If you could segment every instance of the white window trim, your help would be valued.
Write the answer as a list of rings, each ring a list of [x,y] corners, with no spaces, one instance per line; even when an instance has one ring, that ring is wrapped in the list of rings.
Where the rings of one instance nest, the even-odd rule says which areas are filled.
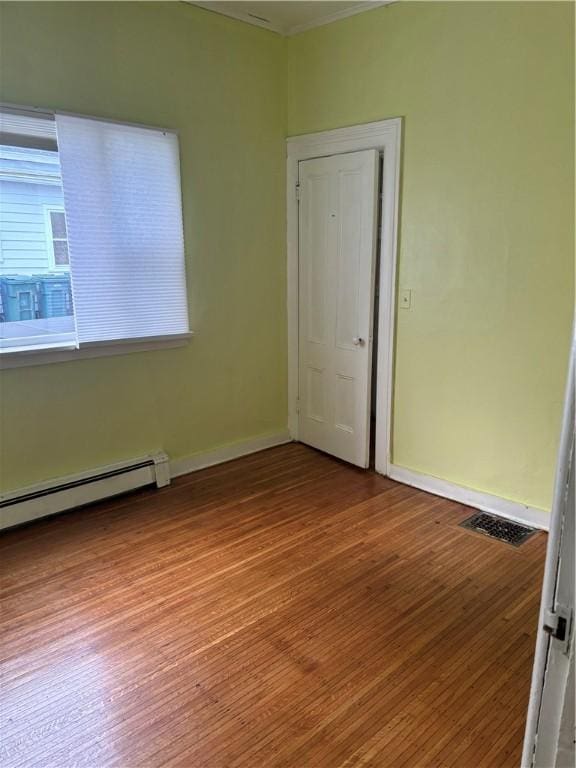
[[[64,240],[64,238],[54,238],[51,215],[52,212],[56,212],[65,214],[64,206],[51,204],[49,205],[44,205],[44,213],[46,236],[50,266],[50,271],[53,271],[63,273],[68,273],[70,270],[70,262],[66,265],[57,265],[56,262],[54,250],[54,239],[60,240]],[[65,238],[66,242],[68,247],[68,238]]]
[[[187,333],[161,337],[137,339],[126,339],[104,342],[93,342],[80,348],[69,345],[62,349],[62,345],[11,352],[0,352],[0,370],[96,358],[165,349],[173,349],[186,346],[195,334],[194,330]],[[179,132],[175,129],[88,115],[81,113],[59,111],[60,114],[87,118],[137,127],[158,130],[178,136]],[[35,117],[43,117],[54,120],[55,110],[42,107],[31,107],[8,102],[0,101],[0,109],[15,110],[23,112]],[[50,174],[44,176],[40,182],[35,176],[34,183],[61,184],[60,176],[57,180]],[[49,250],[53,264],[54,260],[52,240],[50,239]],[[51,235],[51,223],[49,219],[49,231]]]
[[[380,265],[377,367],[377,391],[385,394],[376,398],[375,453],[375,470],[387,476],[391,462],[391,421],[393,378],[393,356],[396,304],[397,241],[402,118],[392,118],[385,120],[321,132],[287,138],[287,298],[288,342],[288,421],[291,438],[298,440],[298,376],[299,356],[298,350],[299,294],[298,253],[298,206],[296,194],[299,162],[307,159],[375,148],[384,154],[382,193],[380,248]]]
[[[0,371],[9,369],[80,360],[165,349],[172,349],[186,346],[195,333],[190,333],[151,339],[135,339],[97,343],[80,348],[68,344],[65,348],[58,346],[12,352],[0,352]]]

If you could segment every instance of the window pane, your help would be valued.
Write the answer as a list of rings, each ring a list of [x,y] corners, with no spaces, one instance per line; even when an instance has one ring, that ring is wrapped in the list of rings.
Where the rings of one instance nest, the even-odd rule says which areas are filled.
[[[59,158],[57,151],[31,147],[0,145],[0,352],[47,346],[74,345],[76,338],[69,270],[69,262]]]
[[[52,234],[53,238],[61,238],[66,239],[67,237],[65,216],[64,212],[56,211],[51,211],[50,213],[52,230]]]
[[[68,245],[66,240],[54,240],[53,243],[54,254],[55,264],[58,266],[69,265]]]
[[[12,352],[33,347],[68,346],[74,345],[76,338],[73,315],[64,316],[42,319],[37,319],[28,322],[24,320],[0,323],[0,351]]]

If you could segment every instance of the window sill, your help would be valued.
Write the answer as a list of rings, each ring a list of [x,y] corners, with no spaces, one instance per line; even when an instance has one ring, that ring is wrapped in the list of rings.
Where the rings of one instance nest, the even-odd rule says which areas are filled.
[[[162,339],[134,340],[97,344],[80,349],[68,347],[64,349],[56,347],[14,352],[4,352],[0,354],[0,370],[88,359],[164,349],[172,349],[187,345],[194,333],[190,333],[186,336],[180,335],[175,338],[166,337]]]

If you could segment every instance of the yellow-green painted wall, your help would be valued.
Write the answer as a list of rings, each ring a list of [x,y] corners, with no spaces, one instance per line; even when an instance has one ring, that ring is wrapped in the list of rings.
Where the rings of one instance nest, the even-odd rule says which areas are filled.
[[[401,466],[544,509],[550,506],[573,305],[574,275],[574,79],[574,5],[554,2],[409,3],[401,2],[304,33],[288,41],[288,133],[305,133],[397,116],[405,117],[399,271],[399,286],[413,289],[413,308],[398,311],[393,429],[393,461]]]
[[[573,178],[573,6],[568,3],[399,3],[316,29],[286,41],[269,32],[180,3],[2,3],[0,23],[0,77],[1,99],[177,128],[180,133],[185,231],[192,326],[199,333],[186,348],[18,369],[0,374],[3,487],[14,488],[163,447],[174,459],[286,428],[286,382],[284,136],[397,116],[405,117],[399,273],[400,286],[413,289],[413,309],[398,311],[392,457],[400,465],[538,507],[549,508],[572,310],[574,281]]]
[[[192,327],[198,334],[186,348],[8,370],[1,374],[2,477],[4,488],[13,488],[164,448],[173,459],[286,428],[285,217],[285,60],[284,41],[272,33],[181,3],[4,2],[0,12],[0,99],[175,128],[180,135],[184,220]]]

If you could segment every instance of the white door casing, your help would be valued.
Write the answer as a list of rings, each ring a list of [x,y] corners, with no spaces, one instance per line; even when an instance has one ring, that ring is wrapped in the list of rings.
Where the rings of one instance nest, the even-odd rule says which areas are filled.
[[[302,161],[299,165],[299,436],[301,441],[361,467],[368,467],[375,265],[376,261],[379,153],[376,149],[361,151]]]
[[[575,594],[574,576],[575,562],[575,517],[576,511],[575,488],[575,396],[576,336],[573,331],[572,345],[557,466],[541,601],[538,631],[521,768],[571,768],[574,764],[574,628]]]
[[[378,378],[375,407],[376,414],[375,437],[375,469],[382,474],[387,474],[390,464],[393,352],[395,320],[397,245],[402,118],[390,118],[380,121],[289,137],[287,141],[287,306],[288,344],[288,422],[291,439],[300,440],[298,404],[299,388],[299,263],[297,182],[300,162],[304,160],[371,149],[377,149],[383,159],[380,208],[379,267],[378,291],[379,295],[377,360],[376,365]]]

